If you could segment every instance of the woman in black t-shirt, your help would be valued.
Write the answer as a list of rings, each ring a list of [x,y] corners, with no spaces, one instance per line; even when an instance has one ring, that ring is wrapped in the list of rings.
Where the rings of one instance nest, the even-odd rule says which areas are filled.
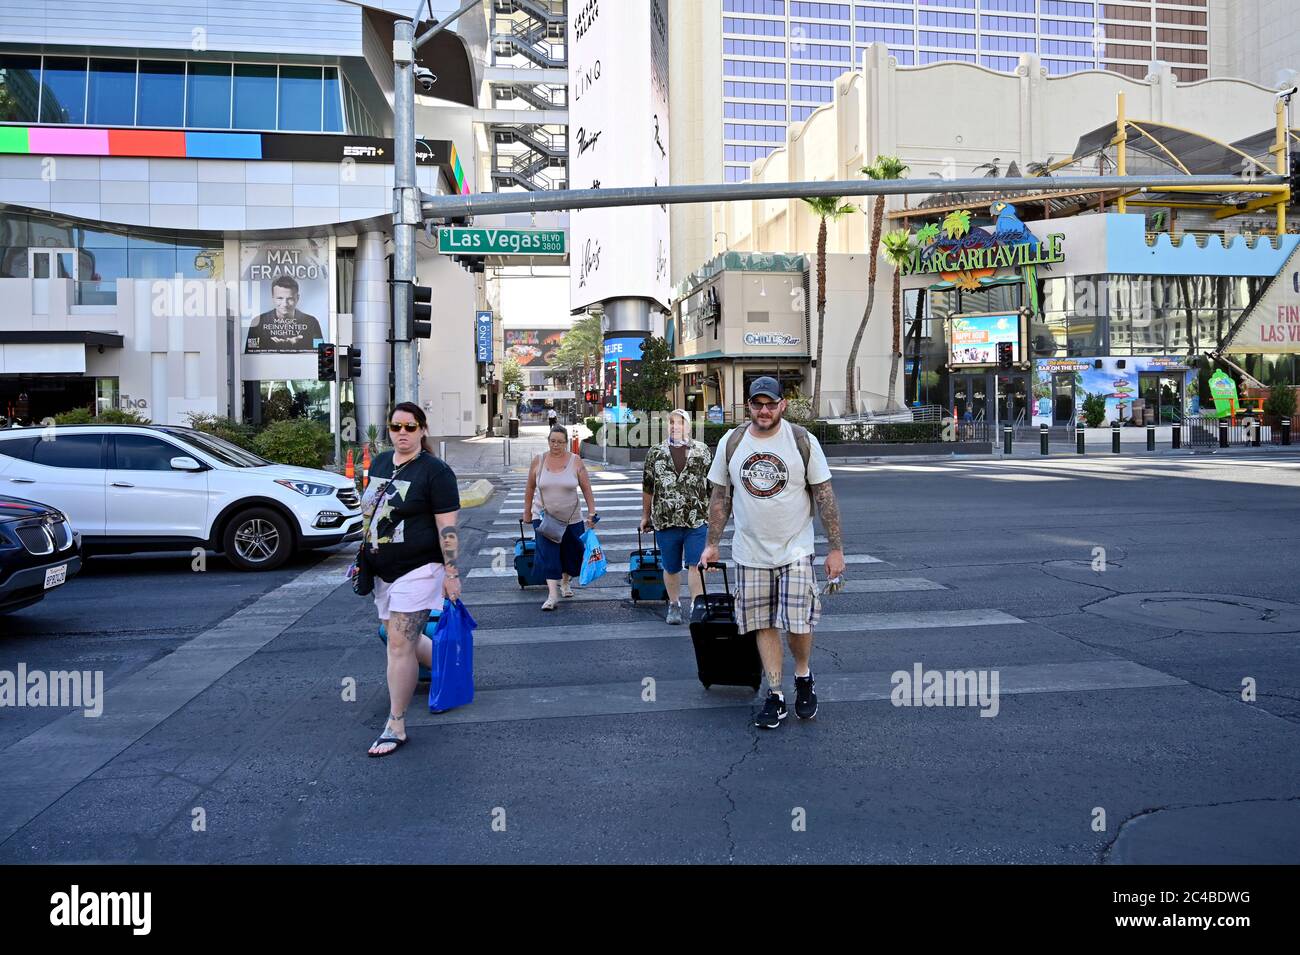
[[[375,575],[374,601],[387,631],[387,679],[391,704],[386,728],[369,749],[369,756],[385,756],[406,742],[404,716],[418,681],[418,663],[431,666],[432,642],[424,633],[433,608],[460,597],[457,522],[459,495],[456,477],[450,467],[431,453],[427,444],[427,420],[424,411],[415,403],[405,402],[396,405],[388,421],[393,450],[379,455],[372,464],[369,483],[362,500],[366,562]]]

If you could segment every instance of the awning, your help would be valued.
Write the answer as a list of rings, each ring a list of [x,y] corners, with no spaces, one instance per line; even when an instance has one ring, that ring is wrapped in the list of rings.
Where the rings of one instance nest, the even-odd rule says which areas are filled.
[[[59,344],[74,344],[120,348],[124,348],[124,336],[120,334],[87,331],[35,330],[25,331],[0,331],[0,345]]]
[[[675,363],[724,360],[741,361],[754,361],[773,362],[790,361],[799,362],[811,360],[811,355],[794,353],[784,354],[724,354],[720,350],[701,354],[679,357],[670,359]]]

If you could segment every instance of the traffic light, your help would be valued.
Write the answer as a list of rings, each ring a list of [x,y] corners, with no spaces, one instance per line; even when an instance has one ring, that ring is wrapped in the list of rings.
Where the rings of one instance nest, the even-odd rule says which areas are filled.
[[[584,393],[584,398],[586,402],[591,403],[597,402],[598,394],[597,390],[588,388]]]
[[[997,353],[998,367],[1006,369],[1012,368],[1013,363],[1013,343],[1008,341],[997,343]]]
[[[431,306],[432,288],[423,286],[412,285],[411,339],[426,339],[431,338]]]
[[[361,376],[361,351],[354,346],[349,346],[346,351],[345,358],[341,372],[341,380],[359,379]]]
[[[332,343],[321,343],[317,345],[318,363],[318,381],[336,381],[336,346]]]
[[[1290,158],[1291,163],[1289,176],[1290,198],[1290,204],[1295,205],[1300,205],[1300,153],[1293,153]]]

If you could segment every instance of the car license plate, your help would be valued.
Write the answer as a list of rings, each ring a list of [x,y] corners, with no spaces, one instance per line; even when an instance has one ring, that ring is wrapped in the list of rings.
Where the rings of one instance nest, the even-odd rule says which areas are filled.
[[[50,568],[46,572],[44,586],[45,590],[64,584],[67,576],[67,563],[56,567]]]

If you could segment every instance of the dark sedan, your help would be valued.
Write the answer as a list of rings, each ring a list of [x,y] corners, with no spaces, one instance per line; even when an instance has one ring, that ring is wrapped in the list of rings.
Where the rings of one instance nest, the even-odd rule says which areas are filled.
[[[78,572],[81,566],[81,540],[62,513],[53,507],[29,500],[0,495],[0,613],[16,610],[40,601],[48,591],[63,585]]]

